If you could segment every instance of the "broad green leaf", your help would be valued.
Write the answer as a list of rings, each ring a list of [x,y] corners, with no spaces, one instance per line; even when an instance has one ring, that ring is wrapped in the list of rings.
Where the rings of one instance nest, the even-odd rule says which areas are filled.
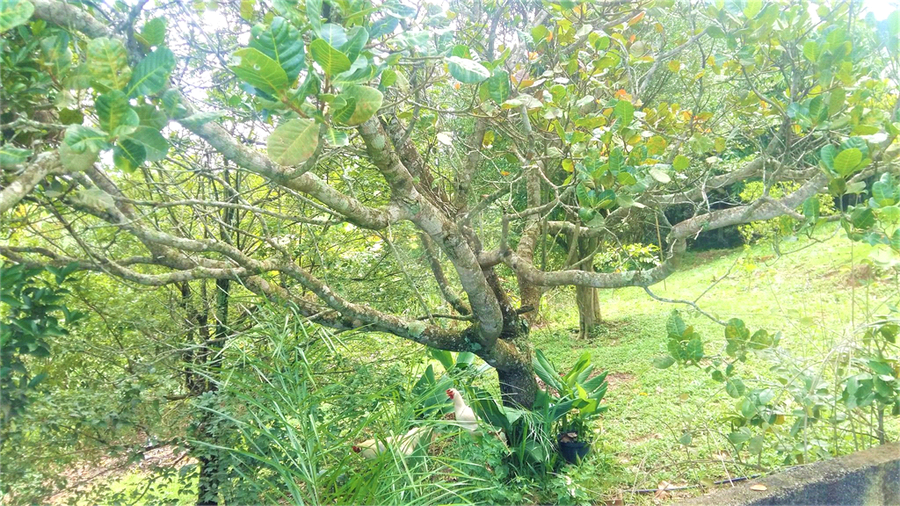
[[[99,152],[108,147],[108,134],[90,127],[85,127],[81,125],[70,125],[66,131],[64,142],[70,146],[75,153],[82,153],[88,150],[95,152]]]
[[[130,173],[137,169],[146,159],[146,150],[143,145],[130,139],[121,139],[116,145],[113,150],[113,159],[115,166],[119,169]]]
[[[836,149],[833,145],[825,145],[820,150],[820,159],[822,163],[826,168],[830,170],[834,170],[834,161]]]
[[[747,18],[751,19],[755,18],[762,8],[762,0],[747,0],[746,5],[743,9],[743,13]]]
[[[686,156],[682,155],[677,155],[673,161],[673,168],[677,171],[682,171],[686,169],[690,166],[690,160]]]
[[[809,222],[814,222],[818,220],[820,213],[820,203],[817,196],[812,196],[804,201],[801,207],[803,214]]]
[[[491,77],[486,82],[483,86],[487,86],[489,96],[496,102],[500,104],[507,100],[511,92],[511,86],[508,72],[501,69],[496,69]]]
[[[349,138],[348,134],[344,131],[338,130],[334,128],[329,128],[326,134],[326,139],[331,146],[336,147],[341,147],[349,145]]]
[[[99,158],[99,151],[87,149],[80,153],[75,152],[67,143],[63,142],[58,147],[61,164],[68,170],[74,172],[79,172],[89,169]]]
[[[118,90],[112,90],[97,97],[95,104],[100,127],[111,135],[119,125],[129,125],[136,126],[139,122],[139,118],[136,113],[131,107],[125,94]]]
[[[316,39],[310,45],[309,51],[312,57],[324,71],[328,77],[332,77],[350,69],[351,63],[347,56],[334,48],[323,39]]]
[[[862,159],[862,154],[860,150],[856,148],[842,150],[834,159],[834,170],[842,176],[846,176],[852,173],[859,164]]]
[[[470,84],[476,84],[488,79],[491,75],[490,71],[482,65],[472,60],[455,56],[451,56],[447,58],[449,72],[454,78],[463,83]]]
[[[234,52],[233,56],[239,60],[238,64],[230,66],[231,70],[241,79],[265,93],[276,97],[279,92],[287,88],[288,84],[287,74],[277,62],[257,49],[253,48],[245,48]]]
[[[802,50],[803,54],[810,62],[814,63],[818,60],[820,48],[818,43],[813,40],[807,40],[804,44]]]
[[[10,29],[25,23],[30,19],[34,11],[34,7],[32,3],[26,0],[0,0],[0,34]]]
[[[340,48],[346,44],[348,40],[348,37],[345,29],[340,25],[332,23],[326,23],[321,27],[317,33],[318,37],[324,40],[330,45],[335,48]]]
[[[669,355],[658,357],[653,360],[654,367],[661,369],[665,369],[671,366],[675,363],[675,359]]]
[[[144,104],[134,108],[139,118],[139,124],[145,126],[152,128],[155,130],[160,131],[168,124],[169,120],[165,113],[152,104]]]
[[[247,21],[251,21],[253,17],[255,0],[241,0],[240,5],[240,14],[241,18]]]
[[[895,192],[890,183],[890,178],[884,176],[890,176],[886,173],[881,180],[875,182],[872,187],[872,197],[879,206],[890,206],[896,203]]]
[[[293,83],[305,66],[305,55],[304,44],[301,34],[286,19],[279,17],[275,17],[267,28],[262,25],[255,25],[251,31],[250,47],[258,50],[278,63],[285,72],[289,82]]]
[[[659,168],[654,167],[649,170],[649,174],[657,181],[663,184],[669,183],[671,180],[670,176]]]
[[[865,229],[871,228],[876,222],[876,218],[873,211],[867,207],[858,207],[851,212],[850,221],[856,228]]]
[[[122,90],[129,81],[132,73],[127,61],[127,53],[123,44],[118,40],[102,37],[89,41],[87,48],[87,59],[88,69],[93,79],[94,83],[105,89],[114,90]]]
[[[369,39],[369,33],[364,27],[355,27],[350,33],[348,41],[341,47],[341,51],[346,54],[351,63],[355,62],[363,48],[364,48]]]
[[[267,151],[269,158],[280,165],[291,166],[304,162],[314,153],[319,141],[318,134],[318,126],[314,121],[307,119],[294,119],[280,124],[267,139]]]
[[[728,395],[734,398],[737,398],[742,396],[746,390],[744,383],[738,378],[731,378],[726,383],[726,391]]]
[[[633,120],[634,112],[634,108],[630,101],[624,100],[619,100],[614,108],[614,112],[617,118],[621,119],[620,128],[624,128],[629,126]]]
[[[0,146],[0,167],[11,167],[25,162],[32,154],[32,150],[17,148],[7,144]]]
[[[165,158],[169,149],[169,143],[161,134],[158,130],[147,126],[140,126],[125,137],[143,145],[146,152],[146,161],[152,162],[159,161]]]
[[[160,47],[142,59],[135,68],[128,86],[128,96],[133,97],[143,95],[151,95],[159,92],[165,87],[170,73],[174,70],[176,63],[174,55],[168,48]]]
[[[150,20],[144,25],[140,33],[136,35],[136,38],[139,42],[147,47],[158,46],[162,45],[164,43],[166,34],[166,19],[159,17]]]
[[[340,122],[350,126],[356,126],[366,121],[377,113],[383,102],[383,94],[376,89],[371,87],[358,85],[351,85],[346,87],[340,96],[346,100],[347,104],[344,109],[335,112],[335,116]]]
[[[62,77],[72,65],[72,53],[69,47],[69,35],[65,32],[60,32],[59,35],[49,37],[41,41],[42,56],[46,65],[50,68],[51,74],[57,77]]]
[[[321,21],[322,15],[322,0],[306,0],[306,10],[308,21],[314,32],[318,33],[322,25]]]
[[[829,116],[833,116],[839,112],[843,109],[846,96],[846,91],[842,88],[837,88],[832,90],[829,98],[828,111]]]

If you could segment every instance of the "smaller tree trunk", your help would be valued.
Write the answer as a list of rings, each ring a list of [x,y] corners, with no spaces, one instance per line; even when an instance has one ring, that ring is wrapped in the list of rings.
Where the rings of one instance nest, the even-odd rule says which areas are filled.
[[[601,320],[601,310],[599,302],[599,297],[596,289],[592,287],[584,287],[578,286],[576,289],[576,302],[579,312],[579,332],[578,339],[584,339],[589,338],[592,330]]]

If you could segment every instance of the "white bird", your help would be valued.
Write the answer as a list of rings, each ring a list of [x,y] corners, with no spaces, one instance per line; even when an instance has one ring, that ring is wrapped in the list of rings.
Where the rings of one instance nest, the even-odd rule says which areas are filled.
[[[397,449],[402,455],[407,456],[411,455],[415,450],[421,437],[430,429],[419,427],[414,427],[402,436],[394,436],[385,438],[384,442],[374,439],[370,439],[351,447],[353,451],[360,454],[367,459],[373,459],[386,450],[385,443],[392,447],[397,447]]]
[[[455,419],[459,425],[471,433],[473,433],[478,429],[477,418],[473,410],[465,402],[462,396],[458,390],[451,388],[446,391],[447,396],[453,401]]]

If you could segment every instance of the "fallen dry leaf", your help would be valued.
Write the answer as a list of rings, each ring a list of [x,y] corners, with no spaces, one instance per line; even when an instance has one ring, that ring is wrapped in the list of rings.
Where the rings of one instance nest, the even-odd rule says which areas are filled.
[[[760,484],[755,484],[750,486],[750,489],[756,491],[766,491],[767,489],[766,485]]]

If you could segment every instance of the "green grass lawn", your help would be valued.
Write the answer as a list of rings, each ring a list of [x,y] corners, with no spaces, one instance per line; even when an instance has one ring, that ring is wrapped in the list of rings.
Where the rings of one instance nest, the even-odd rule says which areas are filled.
[[[665,354],[666,320],[674,307],[680,310],[685,321],[703,335],[707,355],[716,354],[724,343],[723,327],[683,305],[657,302],[638,287],[600,292],[604,323],[591,339],[577,340],[578,317],[573,290],[558,290],[548,295],[544,309],[544,324],[533,332],[533,344],[559,365],[569,366],[584,351],[591,352],[598,366],[609,371],[608,411],[599,425],[600,444],[589,466],[597,468],[595,476],[584,476],[584,486],[610,500],[630,489],[655,489],[664,481],[678,485],[691,484],[759,473],[757,468],[737,463],[726,436],[732,430],[722,417],[736,410],[735,401],[724,392],[724,387],[699,368],[674,366],[661,371],[652,365],[652,358]],[[752,332],[759,328],[782,332],[781,347],[803,363],[817,370],[852,334],[849,330],[864,321],[866,313],[886,313],[886,306],[877,304],[892,297],[897,304],[896,278],[864,264],[872,247],[848,241],[840,232],[832,238],[817,237],[824,242],[802,241],[782,246],[782,252],[797,250],[782,256],[775,255],[770,244],[743,249],[714,251],[690,255],[676,274],[652,288],[659,298],[693,300],[709,289],[696,304],[721,320],[740,317]],[[773,384],[769,363],[761,357],[753,357],[738,370],[748,387]],[[747,464],[760,464],[768,470],[783,464],[773,450],[768,449],[758,458],[751,458]],[[625,492],[625,504],[645,500]],[[688,446],[678,442],[687,430],[692,436]],[[895,422],[887,427],[896,440],[897,427]],[[710,285],[731,270],[731,274],[710,289]],[[840,452],[853,451],[850,441]]]

